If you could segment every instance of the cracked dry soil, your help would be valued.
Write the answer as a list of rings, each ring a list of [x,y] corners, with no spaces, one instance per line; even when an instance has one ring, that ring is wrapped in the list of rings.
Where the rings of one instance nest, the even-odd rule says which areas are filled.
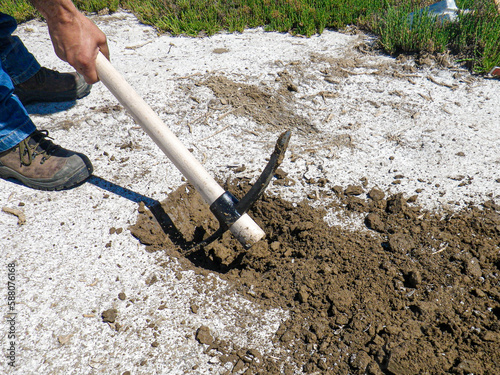
[[[333,374],[495,374],[500,366],[500,292],[499,284],[500,206],[489,200],[479,207],[470,206],[458,211],[437,213],[425,211],[406,200],[403,194],[388,196],[378,189],[359,186],[342,187],[321,183],[324,192],[338,197],[332,208],[347,215],[355,213],[365,216],[366,228],[354,232],[337,226],[329,227],[323,220],[325,212],[305,202],[294,204],[275,197],[266,196],[254,206],[250,214],[267,233],[267,238],[246,252],[228,233],[212,244],[189,250],[192,246],[217,228],[217,223],[197,192],[188,185],[182,186],[152,211],[141,209],[137,222],[129,230],[151,251],[163,251],[170,256],[190,260],[183,263],[200,272],[212,271],[230,282],[249,299],[266,307],[279,307],[290,311],[290,319],[284,322],[274,336],[275,343],[287,354],[280,358],[263,355],[259,360],[248,360],[249,349],[229,349],[207,334],[206,327],[199,327],[198,342],[212,345],[220,359],[235,363],[231,373],[262,374],[293,374],[297,368],[306,373]],[[227,181],[225,187],[240,198],[248,188],[248,180]],[[367,198],[357,196],[364,191]]]

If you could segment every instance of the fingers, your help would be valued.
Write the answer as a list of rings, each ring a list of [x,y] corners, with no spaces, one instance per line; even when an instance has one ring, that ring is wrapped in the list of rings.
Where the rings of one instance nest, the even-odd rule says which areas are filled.
[[[88,48],[78,49],[74,51],[66,51],[66,56],[65,60],[79,73],[84,77],[85,81],[89,84],[93,84],[99,81],[98,75],[96,69],[96,65],[95,60],[100,49],[93,45],[92,49]]]
[[[85,80],[88,84],[93,84],[99,81],[99,80],[96,69],[95,60],[94,61],[85,67],[83,67],[81,71],[79,71],[83,76]]]
[[[84,76],[85,80],[89,85],[99,81],[95,61],[100,50],[109,60],[109,51],[105,34],[90,20],[80,13],[77,12],[71,23],[58,22],[56,18],[49,23],[49,31],[54,47],[55,52],[62,60],[66,61],[75,68],[76,71]]]
[[[86,43],[90,45],[88,45],[88,50],[92,51],[92,52],[85,61],[83,65],[83,71],[82,73],[87,83],[92,84],[98,82],[99,80],[96,68],[96,59],[99,51],[103,53],[108,60],[109,58],[109,49],[107,43],[107,39],[104,33],[99,29],[92,22],[92,29],[87,36]]]
[[[110,54],[109,49],[106,41],[105,43],[99,46],[99,49],[102,54],[109,60],[110,60]]]
[[[77,69],[84,77],[85,81],[89,84],[93,84],[99,81],[99,79],[96,67],[96,61],[98,53],[101,52],[109,61],[109,55],[110,57],[108,46],[105,40],[99,47],[95,49],[93,55],[90,56],[84,63],[80,62],[81,71]]]

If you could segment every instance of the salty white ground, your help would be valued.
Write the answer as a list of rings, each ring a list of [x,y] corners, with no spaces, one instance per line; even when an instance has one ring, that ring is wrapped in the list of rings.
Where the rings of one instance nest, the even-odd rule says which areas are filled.
[[[160,252],[148,253],[126,228],[136,220],[138,201],[164,200],[167,194],[183,183],[181,174],[117,103],[102,84],[95,85],[90,95],[74,104],[37,104],[28,108],[39,129],[48,129],[58,144],[86,153],[94,163],[95,177],[76,189],[59,192],[41,192],[0,180],[0,206],[23,211],[27,223],[18,226],[18,217],[0,210],[0,240],[3,246],[0,273],[1,350],[0,373],[31,374],[162,374],[221,374],[231,369],[208,355],[194,337],[197,328],[206,324],[216,337],[271,355],[281,355],[270,339],[288,313],[280,310],[265,311],[245,300],[214,274],[196,275]],[[355,46],[372,44],[370,37],[325,31],[321,36],[302,38],[256,30],[198,38],[159,36],[152,28],[140,24],[133,15],[123,12],[92,18],[108,37],[114,65],[215,177],[234,176],[234,166],[246,165],[246,170],[237,176],[255,177],[263,167],[281,130],[260,125],[227,109],[213,110],[214,94],[207,87],[195,84],[208,75],[221,75],[235,82],[270,88],[276,87],[278,74],[288,68],[298,90],[289,106],[310,122],[317,131],[295,130],[283,168],[297,184],[287,187],[269,186],[269,192],[290,200],[302,200],[319,188],[305,182],[309,178],[327,178],[331,185],[359,184],[365,176],[368,188],[376,186],[385,191],[404,192],[407,197],[422,189],[417,202],[426,208],[438,210],[451,205],[457,209],[466,202],[480,203],[500,196],[500,81],[471,76],[459,68],[424,67],[406,74],[370,74],[389,64],[397,64],[393,59],[376,53],[360,54]],[[34,21],[19,26],[17,33],[44,66],[61,70],[70,69],[53,52],[44,22]],[[8,264],[15,261],[15,368],[11,368],[4,356],[9,347],[8,298]],[[332,61],[357,58],[363,63],[344,69],[348,72],[336,80],[324,80]],[[118,309],[119,333],[101,319],[101,313],[110,308]],[[332,213],[329,218],[333,224],[342,220]],[[395,175],[402,175],[399,184],[392,184]],[[121,233],[110,233],[110,228],[123,228]],[[159,281],[147,286],[154,274]],[[359,225],[355,219],[342,225]],[[117,298],[122,291],[127,299]],[[191,305],[200,307],[194,314]]]

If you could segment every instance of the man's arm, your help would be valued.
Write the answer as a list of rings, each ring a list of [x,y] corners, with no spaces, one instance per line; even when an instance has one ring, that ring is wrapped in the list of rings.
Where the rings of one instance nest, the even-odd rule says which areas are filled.
[[[96,25],[76,9],[71,0],[29,0],[44,17],[47,21],[50,36],[57,56],[71,65],[80,73],[84,76],[86,81],[90,84],[98,81],[95,62],[99,50],[109,59],[109,52],[105,35]]]

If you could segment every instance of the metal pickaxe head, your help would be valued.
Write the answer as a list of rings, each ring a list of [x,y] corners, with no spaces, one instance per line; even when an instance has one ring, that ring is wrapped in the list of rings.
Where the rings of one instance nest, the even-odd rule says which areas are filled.
[[[262,195],[275,174],[277,169],[283,160],[288,146],[291,135],[291,131],[287,130],[280,135],[276,143],[275,148],[265,168],[259,177],[244,197],[239,201],[234,195],[227,191],[223,194],[210,205],[210,209],[219,222],[219,229],[201,243],[197,244],[196,247],[208,244],[214,241],[230,228],[239,218],[249,210],[252,206]]]

